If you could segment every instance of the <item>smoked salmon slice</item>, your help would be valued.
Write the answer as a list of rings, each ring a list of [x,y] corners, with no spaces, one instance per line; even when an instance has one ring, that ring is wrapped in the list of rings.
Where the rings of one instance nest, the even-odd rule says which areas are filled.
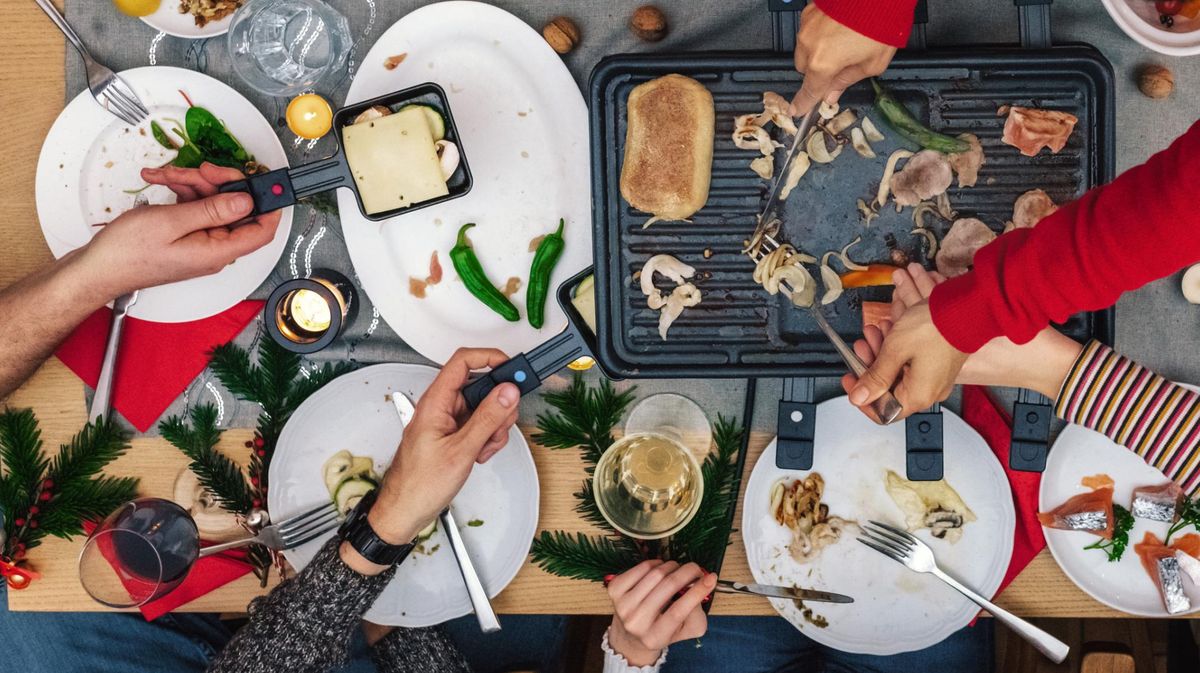
[[[1146,532],[1142,542],[1135,544],[1134,548],[1140,559],[1143,567],[1158,589],[1165,608],[1168,614],[1176,614],[1189,610],[1191,606],[1190,600],[1183,590],[1182,571],[1175,549],[1165,546],[1157,536],[1150,532]]]
[[[1097,489],[1089,492],[1076,495],[1049,512],[1038,512],[1037,516],[1042,525],[1051,528],[1066,530],[1085,531],[1111,540],[1114,529],[1114,521],[1112,499],[1113,489],[1110,487]]]
[[[1182,551],[1187,554],[1197,559],[1200,559],[1200,534],[1194,533],[1189,533],[1179,537],[1172,543],[1171,548]]]
[[[1184,494],[1181,488],[1173,482],[1167,482],[1161,485],[1140,487],[1133,490],[1131,505],[1131,512],[1135,517],[1171,523],[1177,520],[1179,510],[1183,504]]]

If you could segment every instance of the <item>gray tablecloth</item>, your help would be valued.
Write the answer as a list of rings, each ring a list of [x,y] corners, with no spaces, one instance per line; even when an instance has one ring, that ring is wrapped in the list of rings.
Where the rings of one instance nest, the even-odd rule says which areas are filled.
[[[1117,75],[1118,171],[1140,162],[1185,130],[1195,119],[1194,93],[1200,86],[1200,59],[1171,59],[1152,53],[1123,35],[1095,0],[1059,0],[1053,8],[1055,42],[1077,41],[1095,44],[1113,63]],[[772,27],[765,0],[663,0],[657,3],[669,16],[669,35],[656,45],[640,42],[625,26],[638,0],[556,2],[531,0],[494,2],[537,28],[557,14],[572,16],[584,36],[578,48],[564,59],[582,89],[594,64],[604,55],[621,52],[768,49],[772,44]],[[117,14],[110,3],[96,0],[67,0],[67,16],[98,58],[117,70],[160,63],[204,71],[246,94],[278,127],[287,147],[293,139],[281,120],[285,101],[266,98],[247,87],[231,72],[224,40],[188,41],[161,35],[143,23]],[[1200,381],[1200,359],[1193,356],[1200,311],[1188,309],[1178,290],[1177,278],[1161,281],[1122,299],[1118,309],[1118,344],[1124,351],[1171,376],[1187,381]],[[930,0],[929,45],[1017,42],[1016,11],[1008,0]],[[261,299],[281,281],[323,266],[353,275],[336,216],[302,206],[297,211],[290,244],[278,267],[254,296]],[[396,336],[364,297],[363,306],[341,340],[315,359],[352,359],[365,363],[389,361],[419,362],[423,360]],[[427,3],[410,0],[338,0],[331,3],[349,18],[357,42],[345,77],[323,90],[336,104],[342,100],[356,64],[382,32],[404,14]],[[641,391],[683,391],[711,413],[740,414],[744,381],[640,381]],[[196,401],[222,397],[226,427],[252,426],[256,407],[238,403],[206,371],[167,412],[177,413]],[[1169,101],[1151,101],[1138,94],[1132,72],[1144,62],[1166,62],[1175,72],[1178,93]],[[779,383],[766,381],[760,388],[754,428],[772,431]],[[73,96],[84,89],[85,80],[78,57],[67,53],[67,94]],[[320,145],[292,152],[294,162],[322,155],[327,147]],[[249,345],[261,336],[261,322],[254,323],[237,340]],[[523,419],[530,420],[545,407],[538,400],[523,403]],[[818,384],[818,400],[834,395],[839,389],[832,379]],[[563,377],[549,383],[562,386]]]

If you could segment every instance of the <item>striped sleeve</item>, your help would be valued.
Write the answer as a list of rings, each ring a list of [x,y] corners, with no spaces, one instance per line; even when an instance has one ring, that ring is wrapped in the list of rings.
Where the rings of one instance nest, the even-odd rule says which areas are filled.
[[[1101,432],[1117,443],[1129,448],[1192,495],[1200,488],[1200,395],[1167,380],[1097,341],[1092,341],[1086,345],[1065,379],[1056,404],[1055,413],[1064,420]]]

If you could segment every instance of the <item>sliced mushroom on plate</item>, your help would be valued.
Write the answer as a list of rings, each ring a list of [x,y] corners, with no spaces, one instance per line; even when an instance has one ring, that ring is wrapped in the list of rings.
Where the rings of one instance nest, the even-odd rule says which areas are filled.
[[[981,221],[975,218],[964,218],[955,221],[941,243],[941,248],[936,257],[936,265],[939,272],[947,278],[958,276],[967,272],[972,264],[975,252],[996,238],[996,234]]]
[[[891,190],[898,206],[914,206],[923,200],[933,198],[945,192],[949,187],[953,178],[951,166],[945,155],[933,150],[924,150],[912,156],[900,171],[891,177]]]

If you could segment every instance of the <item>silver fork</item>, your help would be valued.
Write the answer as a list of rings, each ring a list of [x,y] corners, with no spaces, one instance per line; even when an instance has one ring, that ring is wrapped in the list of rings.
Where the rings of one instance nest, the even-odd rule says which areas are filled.
[[[149,116],[148,110],[129,86],[109,68],[97,62],[92,56],[79,37],[49,0],[35,0],[36,4],[45,12],[80,54],[84,62],[90,91],[98,103],[108,111],[128,124],[136,126]]]
[[[276,551],[294,548],[313,540],[339,525],[342,518],[333,502],[328,502],[283,521],[266,526],[254,536],[203,548],[198,555],[202,558],[231,549],[258,543]]]
[[[1056,663],[1064,662],[1069,652],[1069,646],[1045,631],[994,604],[940,569],[930,548],[924,542],[905,531],[876,521],[870,521],[861,527],[865,537],[857,537],[858,541],[899,562],[915,572],[932,574],[977,604],[1029,642],[1040,652]]]
[[[805,307],[823,333],[832,344],[847,366],[857,376],[861,376],[867,371],[867,367],[852,349],[830,325],[814,300],[813,304]],[[891,392],[886,392],[872,404],[872,410],[876,416],[876,422],[882,425],[891,424],[903,411],[903,407]],[[752,251],[748,250],[747,254],[753,261],[757,262],[770,252],[779,248],[781,244],[769,234],[763,234],[762,244]],[[781,283],[780,292],[790,299],[792,295],[792,289]]]

